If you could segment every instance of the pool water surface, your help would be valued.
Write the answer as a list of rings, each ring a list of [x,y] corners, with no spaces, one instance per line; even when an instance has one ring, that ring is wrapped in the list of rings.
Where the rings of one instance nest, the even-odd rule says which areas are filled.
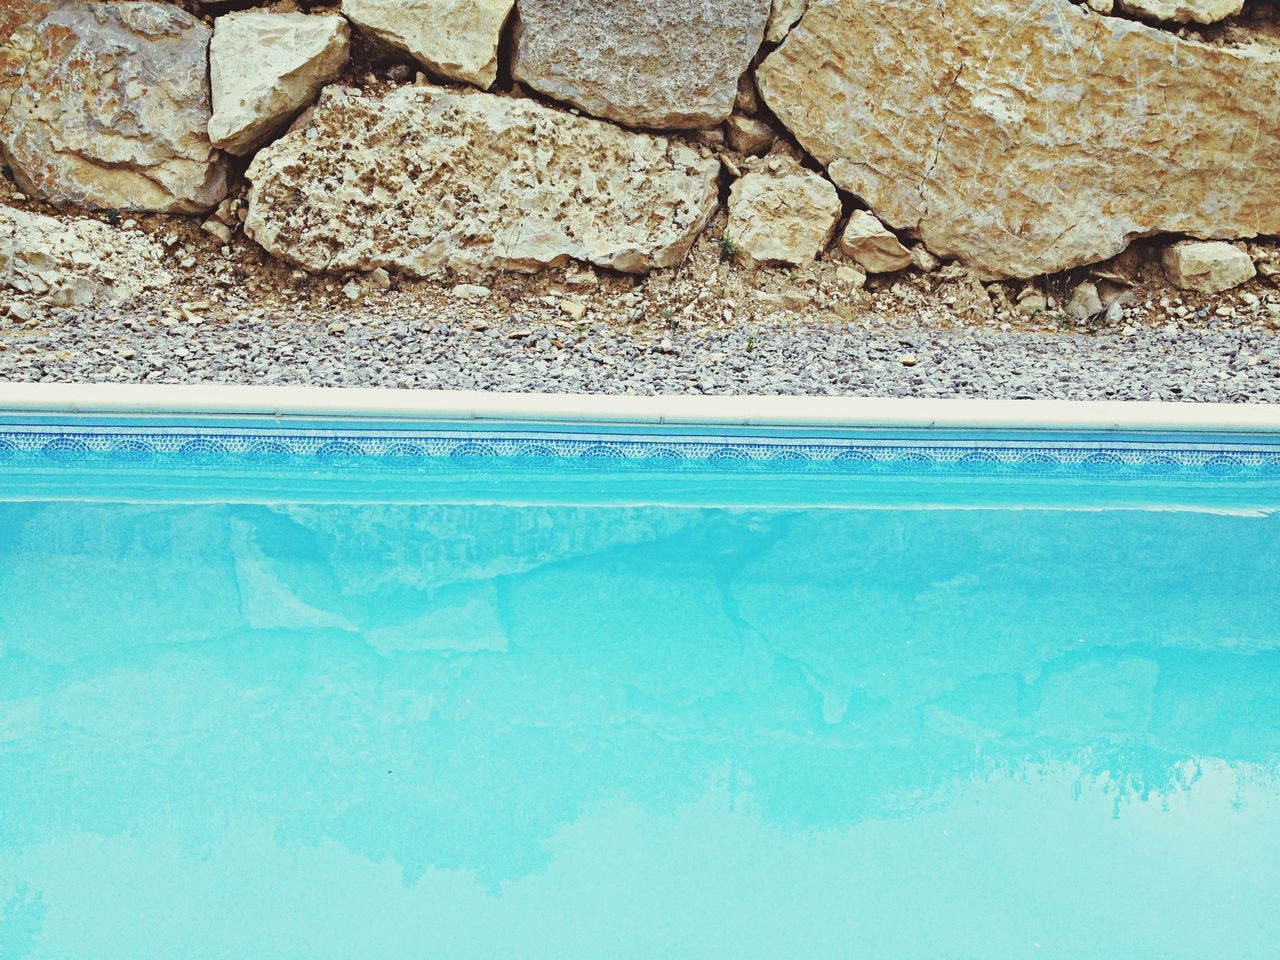
[[[1170,471],[1139,471],[1129,448],[1107,447],[1120,468],[1047,474],[1027,458],[993,472],[974,461],[925,481],[905,458],[894,469],[818,469],[778,456],[753,472],[729,456],[682,474],[665,465],[620,472],[600,450],[567,486],[550,450],[420,451],[388,474],[358,446],[302,467],[286,444],[273,467],[243,458],[224,436],[217,456],[161,440],[132,461],[87,434],[53,451],[27,429],[0,463],[0,957],[43,958],[795,958],[1275,958],[1280,932],[1280,519],[1266,443],[1228,452],[1186,443]],[[994,438],[943,458],[982,451],[1011,464]],[[1215,456],[1233,456],[1242,470],[1207,468]]]

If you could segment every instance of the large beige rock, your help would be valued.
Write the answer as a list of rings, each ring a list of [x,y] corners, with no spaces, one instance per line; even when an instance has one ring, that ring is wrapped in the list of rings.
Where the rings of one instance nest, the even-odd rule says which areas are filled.
[[[1180,288],[1210,294],[1226,291],[1246,282],[1257,274],[1250,255],[1231,244],[1220,241],[1186,241],[1171,245],[1162,252],[1162,263],[1167,277],[1171,283]]]
[[[271,253],[315,272],[395,268],[422,275],[442,266],[473,273],[498,268],[530,270],[575,259],[631,273],[673,265],[683,257],[715,207],[718,161],[688,146],[557,111],[530,100],[428,87],[402,87],[378,98],[330,86],[316,107],[281,139],[258,152],[246,175],[252,181],[245,231]]]
[[[688,129],[712,126],[725,120],[733,110],[738,81],[759,49],[770,10],[770,0],[585,0],[521,0],[513,68],[514,78],[543,93],[595,115],[632,126],[672,129]]]
[[[164,253],[149,237],[138,232],[115,229],[91,219],[57,219],[0,205],[0,289],[7,288],[65,306],[83,306],[120,297],[134,296],[146,289],[163,287],[172,282],[172,276],[164,267]]]
[[[513,7],[514,0],[342,0],[342,11],[349,19],[375,36],[410,55],[438,76],[471,84],[486,90],[495,81],[497,72],[497,51],[502,29]]]
[[[11,5],[0,20],[0,148],[22,189],[60,204],[149,211],[196,212],[215,207],[226,193],[226,159],[208,141],[207,126],[211,110],[206,58],[210,30],[190,15],[170,5],[156,2],[94,3],[77,0],[38,2],[7,0]]]
[[[349,26],[341,16],[314,16],[298,13],[270,13],[256,10],[229,14],[217,19],[209,52],[213,112],[207,128],[213,145],[239,155],[252,152],[275,136],[297,113],[312,102],[321,88],[336,79],[349,56]]]
[[[839,245],[842,252],[855,261],[868,273],[886,273],[905,269],[913,264],[912,253],[875,217],[865,211],[854,211],[840,237]]]
[[[1270,48],[1211,48],[1138,23],[1095,15],[1062,0],[849,0],[824,0],[811,6],[783,45],[757,71],[758,88],[777,116],[827,169],[835,183],[861,198],[891,227],[917,232],[934,254],[957,257],[987,279],[1032,276],[1108,258],[1135,237],[1165,231],[1224,238],[1280,233],[1280,52]]]
[[[808,6],[809,0],[772,0],[772,7],[766,30],[766,39],[772,43],[777,43],[783,40],[794,25],[798,22]]]
[[[1120,8],[1130,14],[1151,19],[1184,23],[1190,22],[1209,24],[1240,14],[1243,8],[1243,0],[1119,0]]]
[[[762,170],[749,173],[734,182],[730,194],[725,235],[735,247],[738,258],[746,265],[773,264],[799,265],[811,262],[824,251],[834,232],[842,211],[840,198],[834,186],[822,177],[797,166],[789,166],[779,171]]]

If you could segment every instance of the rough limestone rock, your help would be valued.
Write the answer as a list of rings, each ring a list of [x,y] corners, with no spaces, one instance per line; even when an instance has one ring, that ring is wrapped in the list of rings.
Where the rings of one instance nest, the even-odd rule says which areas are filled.
[[[210,105],[206,52],[211,31],[189,14],[167,4],[150,2],[94,3],[75,0],[36,3],[16,0],[0,20],[0,149],[23,190],[59,203],[90,207],[173,212],[196,212],[214,208],[226,193],[226,159],[207,139]]]
[[[718,161],[688,146],[554,110],[533,101],[423,86],[397,88],[380,99],[332,86],[323,92],[319,104],[282,138],[258,153],[246,174],[252,185],[245,231],[271,253],[313,271],[369,270],[380,266],[422,275],[442,266],[473,273],[497,268],[532,270],[576,259],[631,273],[676,264],[685,254],[716,206]]]
[[[840,237],[839,245],[842,252],[860,265],[867,273],[885,273],[899,271],[913,264],[912,253],[874,216],[864,211],[854,211]]]
[[[825,249],[833,234],[842,211],[839,195],[831,183],[814,173],[788,165],[783,171],[752,171],[735,182],[730,193],[726,234],[735,246],[738,258],[746,265],[773,264],[799,265],[811,262]]]
[[[312,102],[321,88],[336,79],[349,56],[349,26],[343,17],[246,11],[217,18],[209,52],[213,112],[207,129],[214,146],[241,155],[252,152],[275,136],[297,113]]]
[[[1256,275],[1255,267],[1249,255],[1231,244],[1220,241],[1187,241],[1171,245],[1162,252],[1162,263],[1167,277],[1171,283],[1180,288],[1208,294],[1220,293],[1245,283]]]
[[[739,77],[746,71],[761,44],[770,10],[770,0],[601,0],[520,0],[513,72],[516,79],[545,94],[595,115],[632,126],[671,129],[690,129],[713,126],[725,120],[733,109]]]
[[[809,7],[802,21],[757,72],[757,84],[766,102],[811,154],[825,164],[835,183],[861,198],[890,226],[915,232],[935,254],[959,258],[986,279],[1033,276],[1108,258],[1136,237],[1168,230],[1210,239],[1280,233],[1280,51],[1259,46],[1238,49],[1209,47],[1132,21],[1101,17],[1061,0],[824,0]]]
[[[1184,23],[1190,22],[1209,24],[1240,14],[1244,5],[1243,0],[1119,0],[1120,9],[1132,15],[1157,20]]]
[[[472,84],[485,90],[492,85],[497,75],[497,52],[501,33],[515,0],[343,0],[342,11],[350,20],[382,40],[407,53],[438,76]]]
[[[83,306],[120,297],[134,296],[146,289],[163,287],[172,282],[172,275],[163,268],[164,255],[160,248],[144,234],[116,229],[91,219],[61,220],[0,205],[0,286],[65,306]]]
[[[800,19],[808,6],[809,0],[773,0],[772,7],[766,30],[766,39],[772,43],[781,42]]]

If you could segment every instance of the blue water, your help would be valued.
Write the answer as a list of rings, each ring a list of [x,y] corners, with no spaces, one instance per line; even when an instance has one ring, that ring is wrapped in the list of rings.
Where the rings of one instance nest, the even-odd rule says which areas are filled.
[[[289,478],[257,478],[251,503],[186,503],[176,496],[55,500],[57,474],[37,482],[0,473],[0,957],[125,958],[584,958],[1003,960],[1007,958],[1276,958],[1280,950],[1280,516],[1271,510],[1162,504],[1158,482],[1143,485],[1145,505],[1096,508],[1100,493],[1054,487],[1057,507],[1029,509],[1017,485],[961,503],[910,504],[910,486],[890,481],[893,505],[791,506],[651,506],[644,476],[590,504],[379,502],[379,481],[330,502],[293,502]]]

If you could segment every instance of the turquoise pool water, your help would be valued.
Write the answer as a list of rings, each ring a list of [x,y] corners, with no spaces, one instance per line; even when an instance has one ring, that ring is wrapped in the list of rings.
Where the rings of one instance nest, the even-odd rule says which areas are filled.
[[[727,434],[603,435],[528,428],[392,429],[0,423],[0,958],[762,958],[1267,958],[1280,951],[1280,444],[1273,439]]]

